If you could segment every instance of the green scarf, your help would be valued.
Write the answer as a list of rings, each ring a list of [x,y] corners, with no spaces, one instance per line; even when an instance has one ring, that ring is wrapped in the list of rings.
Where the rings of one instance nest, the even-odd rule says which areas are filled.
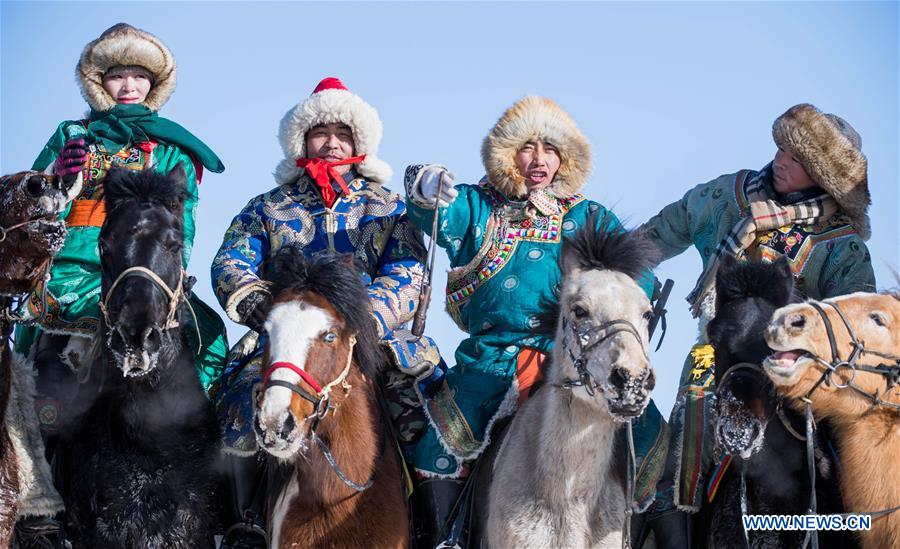
[[[178,146],[200,161],[205,168],[216,173],[221,173],[224,169],[224,165],[214,152],[198,138],[178,124],[160,116],[143,105],[137,104],[121,104],[103,112],[91,111],[86,130],[86,140],[101,145],[109,152],[114,154],[131,145],[152,140],[165,144]]]

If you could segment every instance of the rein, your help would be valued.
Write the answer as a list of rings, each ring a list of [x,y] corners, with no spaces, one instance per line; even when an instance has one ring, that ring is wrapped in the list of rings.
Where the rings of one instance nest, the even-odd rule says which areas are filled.
[[[825,367],[825,371],[819,379],[801,399],[806,405],[806,431],[807,465],[809,469],[811,493],[809,514],[816,514],[816,503],[813,434],[815,427],[815,421],[813,415],[811,396],[823,383],[834,386],[838,389],[849,388],[872,402],[872,408],[883,406],[900,411],[900,405],[882,400],[881,396],[889,392],[900,380],[900,357],[868,348],[857,338],[852,326],[836,303],[821,302],[832,307],[841,319],[850,338],[852,350],[847,360],[842,360],[836,342],[833,325],[824,310],[819,303],[810,301],[809,305],[813,307],[823,320],[829,342],[832,359],[830,363],[816,355],[808,353],[815,362]],[[862,371],[879,374],[885,377],[886,387],[883,393],[870,394],[854,383],[857,371]],[[882,364],[874,367],[856,364],[861,354],[869,354],[896,361],[894,365]],[[832,375],[841,368],[850,369],[850,378],[846,383],[842,384],[832,380]],[[900,509],[900,505],[894,507],[873,512],[849,513],[850,514],[866,514],[873,518],[885,516]],[[803,545],[803,549],[810,542],[813,549],[818,549],[817,531],[809,531]]]
[[[331,392],[333,388],[339,385],[344,389],[345,397],[353,387],[346,381],[352,365],[353,352],[356,342],[356,336],[350,336],[350,342],[346,364],[340,374],[333,380],[323,387],[307,372],[298,366],[290,362],[280,361],[272,363],[265,373],[262,381],[263,385],[263,393],[271,387],[280,387],[288,389],[313,405],[313,412],[303,420],[312,420],[311,431],[311,437],[320,449],[329,465],[338,478],[346,485],[358,492],[362,492],[371,487],[374,481],[375,470],[364,484],[356,483],[348,477],[339,466],[330,449],[316,432],[319,422],[337,407],[331,403]],[[299,385],[280,380],[269,379],[274,371],[281,368],[285,368],[294,372],[315,391],[314,395],[309,392]]]
[[[563,315],[562,321],[563,337],[562,343],[572,361],[578,375],[577,379],[568,378],[556,386],[566,390],[573,390],[577,387],[584,387],[589,396],[594,397],[597,391],[603,392],[602,387],[588,370],[586,361],[583,357],[589,351],[603,342],[620,333],[629,333],[637,339],[644,356],[649,362],[649,357],[640,334],[632,323],[623,319],[610,320],[595,326],[590,320],[576,325],[572,330],[578,344],[578,356],[576,356],[569,344],[569,320]],[[626,459],[626,502],[622,534],[622,549],[631,549],[631,522],[633,511],[636,460],[631,419],[625,421],[627,450]]]
[[[45,220],[45,217],[37,217],[6,227],[0,226],[0,242],[4,242],[7,237],[8,233],[20,228],[33,222]]]
[[[184,290],[184,278],[185,273],[183,269],[179,269],[179,279],[174,291],[154,272],[148,268],[141,266],[133,266],[124,270],[114,281],[107,292],[105,299],[100,301],[99,306],[106,325],[111,328],[118,326],[111,321],[108,306],[113,295],[120,282],[129,277],[137,276],[150,280],[168,296],[169,302],[166,323],[162,326],[161,330],[170,330],[178,327],[179,323],[176,316],[180,303],[184,302],[192,316],[197,334],[198,345],[202,348],[202,338],[199,328],[199,324],[195,312],[189,302]]]

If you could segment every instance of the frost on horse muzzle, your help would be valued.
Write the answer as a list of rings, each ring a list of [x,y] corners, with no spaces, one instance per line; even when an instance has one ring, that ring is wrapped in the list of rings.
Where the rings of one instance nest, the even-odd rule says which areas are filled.
[[[765,432],[771,413],[766,404],[775,400],[774,390],[759,366],[741,362],[728,370],[719,382],[716,393],[717,399],[717,420],[715,424],[716,441],[729,454],[748,459],[761,449]]]
[[[651,367],[642,336],[631,322],[620,319],[608,321],[597,325],[591,320],[570,322],[565,316],[562,320],[563,344],[569,353],[579,379],[565,381],[562,387],[571,388],[583,386],[590,397],[594,397],[597,392],[601,392],[614,419],[623,421],[640,415],[650,401],[650,394],[655,385],[655,375]],[[574,336],[579,350],[579,356],[575,356],[570,345],[565,340]],[[608,372],[605,376],[597,374]]]

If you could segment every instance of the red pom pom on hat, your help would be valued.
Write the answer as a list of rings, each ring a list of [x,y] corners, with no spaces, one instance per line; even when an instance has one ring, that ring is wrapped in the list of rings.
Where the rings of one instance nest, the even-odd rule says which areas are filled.
[[[311,95],[313,95],[324,90],[333,89],[348,90],[346,86],[342,83],[340,79],[335,77],[326,77],[316,86]]]

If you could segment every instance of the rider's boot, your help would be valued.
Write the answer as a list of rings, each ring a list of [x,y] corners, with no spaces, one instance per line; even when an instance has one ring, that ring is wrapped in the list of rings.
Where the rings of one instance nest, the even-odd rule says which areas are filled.
[[[262,514],[267,478],[266,458],[259,452],[256,456],[244,457],[227,455],[225,459],[229,473],[229,481],[232,503],[230,522],[231,526],[225,532],[220,549],[265,549],[269,543]]]
[[[451,515],[458,498],[464,487],[465,480],[436,478],[427,478],[418,481],[414,494],[414,519],[416,523],[416,549],[432,549],[442,542],[446,540],[450,532],[452,516]]]
[[[14,546],[20,549],[64,549],[68,546],[63,527],[58,517],[26,517],[19,520],[15,526],[14,541]]]

